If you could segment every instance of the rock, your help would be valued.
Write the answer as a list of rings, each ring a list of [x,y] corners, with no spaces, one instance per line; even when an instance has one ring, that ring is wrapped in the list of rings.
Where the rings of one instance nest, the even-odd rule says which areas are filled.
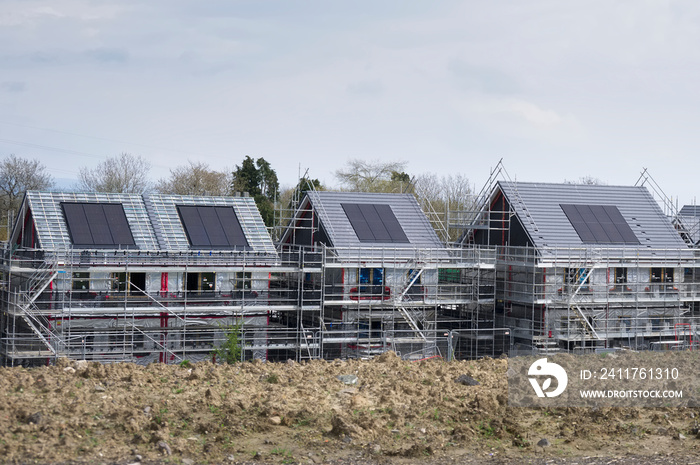
[[[334,415],[331,420],[332,428],[330,434],[340,437],[346,435],[353,434],[357,435],[360,431],[357,426],[347,422],[341,417],[337,415]]]
[[[480,385],[480,383],[469,375],[464,374],[464,375],[459,376],[455,381],[460,384],[464,385],[473,386]]]
[[[143,458],[141,455],[137,454],[136,454],[134,458],[136,460],[134,461],[140,462],[144,459]]]
[[[140,462],[131,462],[133,463],[129,463],[126,465],[141,465]]]
[[[269,418],[270,423],[274,425],[280,425],[282,422],[281,418],[278,416],[273,416]]]
[[[28,424],[37,424],[37,425],[42,422],[43,416],[40,411],[30,415],[26,419]]]
[[[195,461],[189,458],[183,458],[182,460],[182,464],[185,465],[194,465],[195,463]]]
[[[157,445],[157,446],[161,452],[168,456],[172,455],[172,452],[170,446],[164,441],[159,441]]]
[[[547,447],[551,446],[551,442],[546,438],[543,438],[539,440],[536,445],[543,448],[543,449]]]
[[[235,456],[231,454],[226,457],[226,460],[230,462],[234,462],[235,460]]]
[[[342,440],[343,442],[348,444],[351,443],[352,443],[352,437],[348,435],[345,435]]]
[[[350,385],[356,385],[358,382],[359,378],[355,375],[338,375],[337,378],[339,380],[345,384]]]
[[[147,415],[151,413],[151,408],[150,406],[146,406],[143,411],[145,412],[143,413]]]
[[[688,438],[683,434],[681,433],[678,434],[678,439],[680,440],[684,440]]]
[[[382,450],[381,445],[379,444],[373,444],[371,448],[372,453],[375,454],[380,454]]]
[[[398,434],[401,432],[397,429],[392,429],[391,432],[393,434]]]
[[[88,368],[88,361],[84,360],[75,360],[73,364],[76,370],[84,370]]]
[[[96,392],[102,392],[106,391],[106,389],[103,385],[99,384],[96,384],[94,388]]]
[[[63,371],[67,373],[74,373],[77,371],[74,368],[69,366],[64,368]]]

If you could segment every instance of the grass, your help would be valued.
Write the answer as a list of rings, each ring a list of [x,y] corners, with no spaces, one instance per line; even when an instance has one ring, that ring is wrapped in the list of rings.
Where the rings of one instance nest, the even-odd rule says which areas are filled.
[[[479,429],[480,434],[486,438],[490,438],[494,437],[495,433],[494,429],[491,425],[484,422],[480,422],[478,426],[478,431]]]

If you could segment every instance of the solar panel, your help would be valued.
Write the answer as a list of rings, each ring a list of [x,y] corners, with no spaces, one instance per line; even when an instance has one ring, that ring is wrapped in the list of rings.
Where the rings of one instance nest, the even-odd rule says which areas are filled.
[[[244,232],[233,208],[231,207],[215,207],[220,221],[226,235],[228,242],[235,247],[248,247],[249,245]]]
[[[63,202],[61,204],[67,224],[73,246],[80,247],[104,248],[113,247],[133,247],[135,244],[122,204]]]
[[[604,244],[640,244],[638,239],[616,206],[604,205],[581,205],[561,204],[560,206],[579,236],[583,243]]]
[[[191,247],[198,248],[226,249],[231,248],[247,248],[249,245],[233,207],[211,206],[194,206],[178,205],[177,208]]]
[[[396,217],[393,213],[390,206],[381,204],[382,205],[375,205],[376,209],[383,221],[383,223],[387,230],[393,242],[409,242],[409,241]]]
[[[408,243],[409,241],[402,228],[395,216],[390,206],[382,204],[377,205],[371,204],[341,204],[342,207],[356,234],[360,242],[401,243]]]

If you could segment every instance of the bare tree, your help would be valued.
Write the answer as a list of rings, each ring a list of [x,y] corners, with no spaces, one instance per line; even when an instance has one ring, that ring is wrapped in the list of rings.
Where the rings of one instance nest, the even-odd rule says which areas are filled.
[[[206,163],[188,161],[188,165],[179,166],[170,170],[170,177],[167,179],[160,179],[155,187],[155,191],[166,194],[189,195],[200,195],[221,196],[229,194],[230,176],[223,172],[211,170]]]
[[[605,185],[606,183],[600,179],[594,177],[590,175],[582,176],[577,180],[573,181],[565,180],[564,183],[567,184],[590,185]]]
[[[336,170],[334,174],[340,183],[342,188],[346,190],[361,192],[400,192],[402,187],[407,187],[409,176],[403,172],[407,164],[406,162],[394,162],[368,161],[353,159],[348,161],[343,169]]]
[[[11,154],[0,162],[0,210],[2,217],[2,226],[6,224],[8,213],[19,209],[20,203],[25,192],[29,190],[48,190],[54,188],[54,181],[52,176],[46,172],[46,168],[40,161],[25,159]]]
[[[433,173],[426,173],[418,176],[413,180],[416,196],[422,208],[428,216],[439,235],[444,239],[452,241],[457,239],[462,232],[458,229],[449,229],[448,224],[465,224],[469,222],[474,210],[474,191],[468,179],[463,175],[458,173],[440,177]],[[444,237],[446,232],[450,232],[448,237]]]
[[[137,156],[127,153],[123,153],[115,157],[109,158],[93,169],[81,168],[79,174],[79,189],[94,192],[137,193],[142,193],[149,189],[148,174],[150,170],[150,164],[143,156]]]

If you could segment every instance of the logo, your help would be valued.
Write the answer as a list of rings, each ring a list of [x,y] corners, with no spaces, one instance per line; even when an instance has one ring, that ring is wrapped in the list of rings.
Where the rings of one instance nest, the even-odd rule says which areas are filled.
[[[568,382],[568,377],[565,370],[558,364],[552,362],[548,362],[545,357],[534,362],[530,367],[528,371],[528,376],[536,376],[528,378],[538,397],[556,397],[563,393],[567,386]],[[556,388],[552,391],[547,392],[552,383],[552,379],[556,379],[557,383]],[[537,377],[548,376],[544,381],[540,387]]]

